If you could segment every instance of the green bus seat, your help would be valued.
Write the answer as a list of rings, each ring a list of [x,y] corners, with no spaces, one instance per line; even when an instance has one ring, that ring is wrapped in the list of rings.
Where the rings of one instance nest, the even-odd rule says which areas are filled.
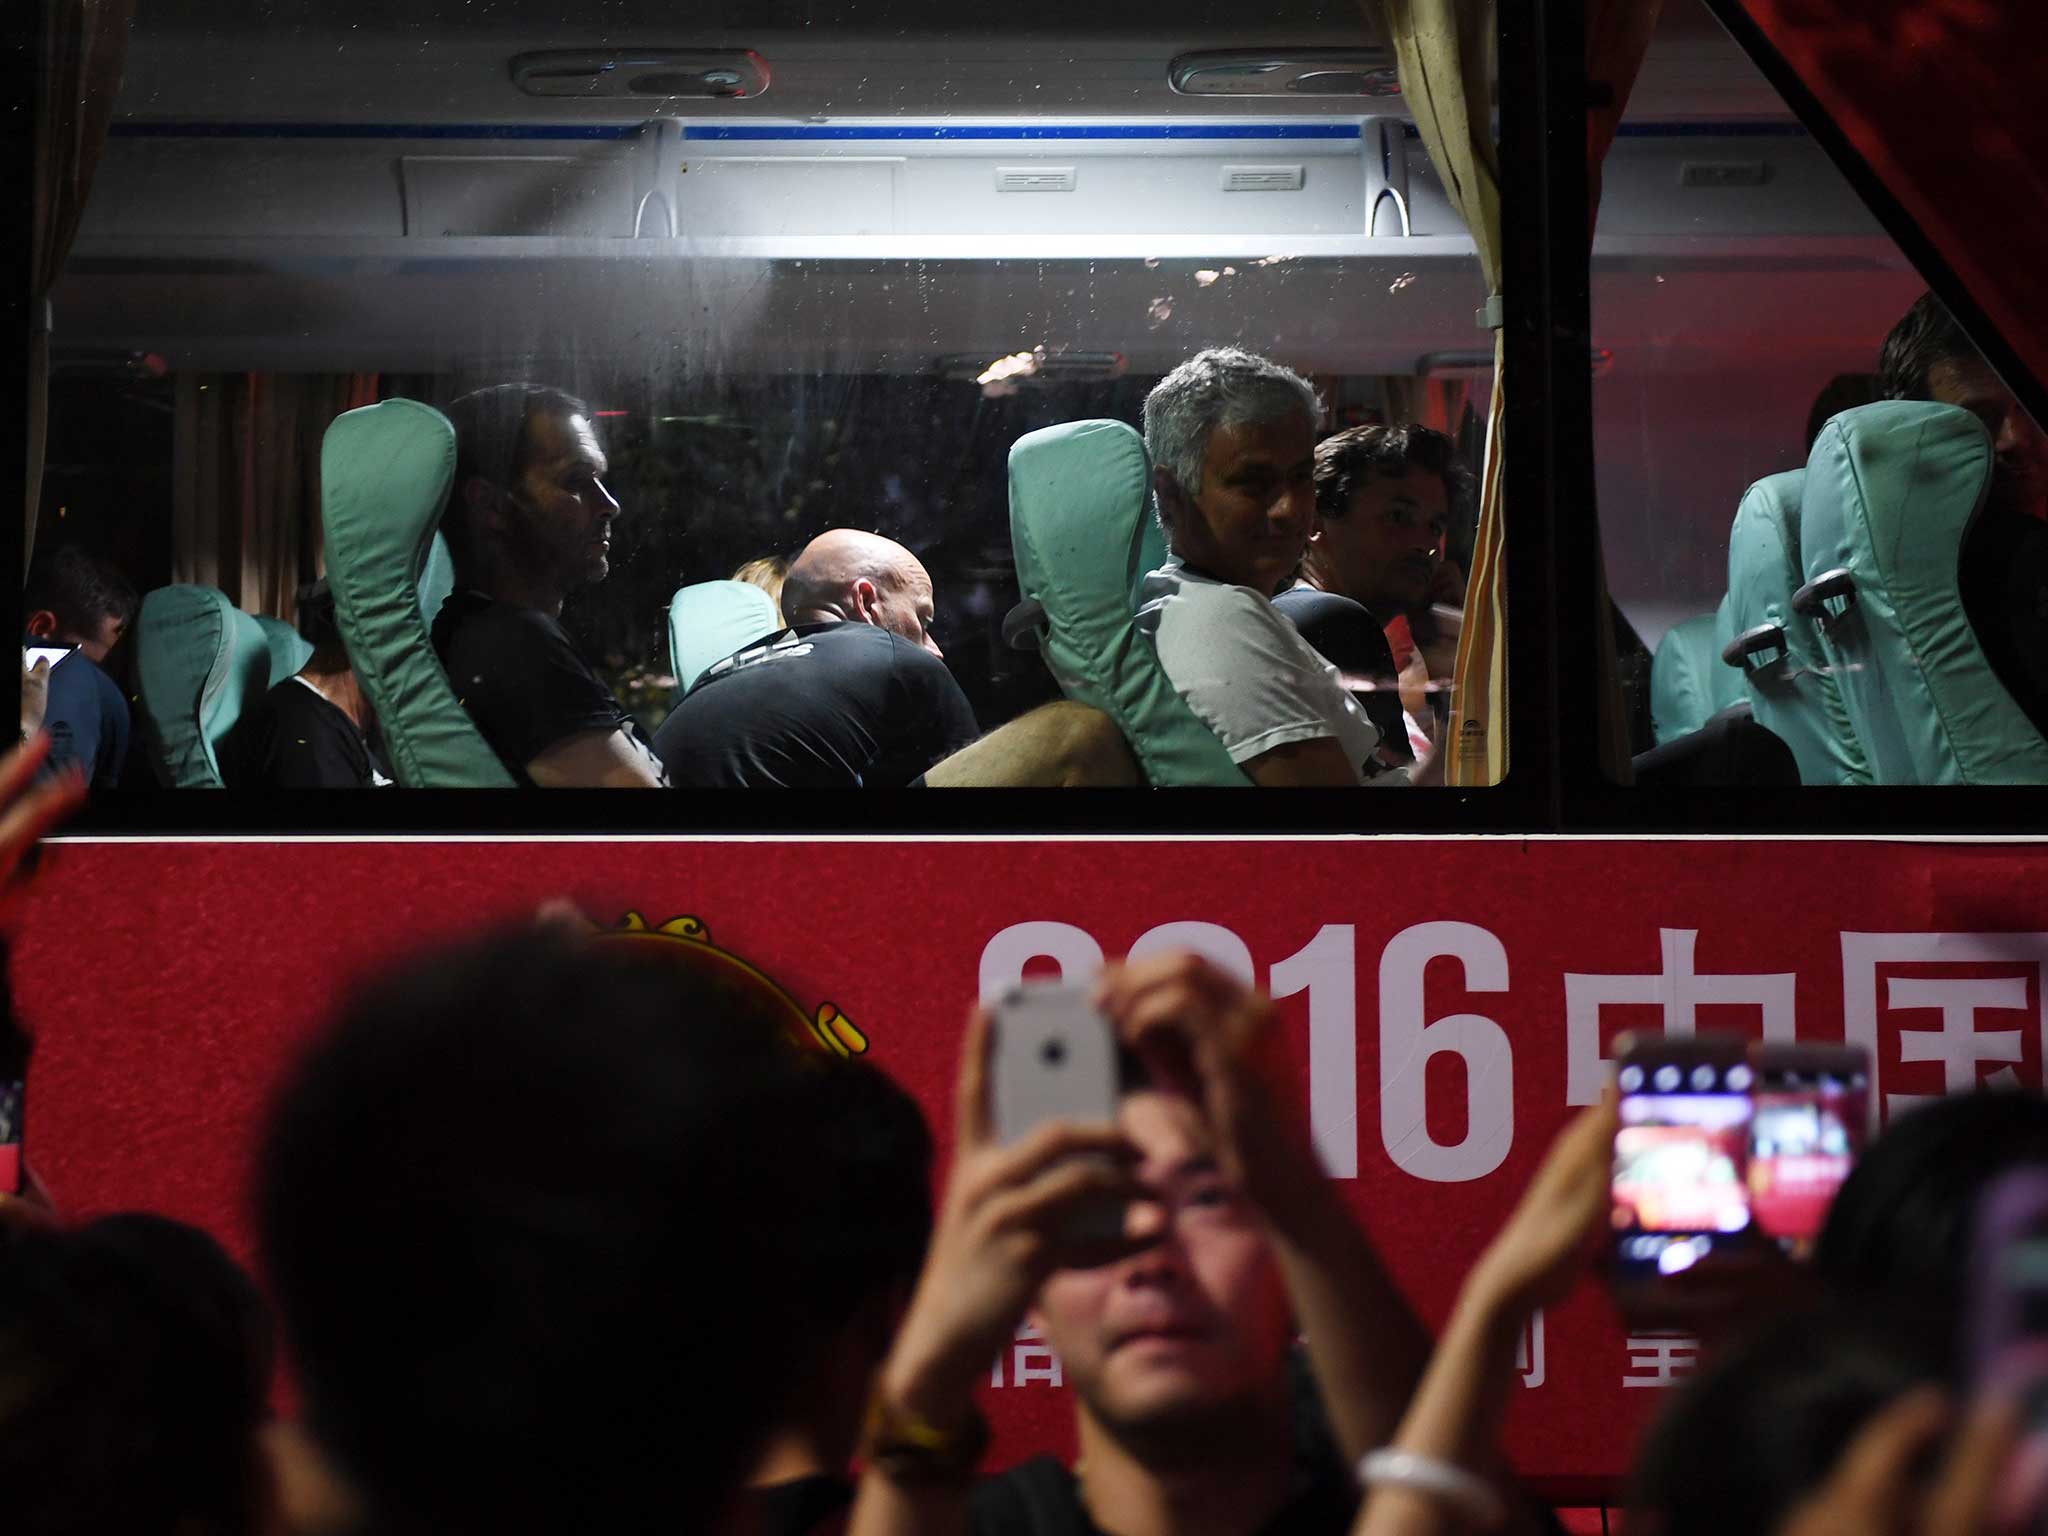
[[[1794,610],[1791,598],[1804,581],[1800,553],[1801,505],[1804,469],[1769,476],[1753,484],[1743,497],[1730,532],[1728,601],[1734,635],[1721,658],[1738,670],[1756,721],[1784,741],[1798,764],[1801,784],[1868,784],[1872,778],[1811,618]]]
[[[270,652],[270,684],[274,686],[297,674],[311,658],[314,648],[292,624],[268,615],[254,615],[256,621],[261,628]]]
[[[708,668],[756,641],[775,633],[782,625],[776,600],[760,586],[733,580],[714,580],[684,586],[675,593],[670,604],[668,625],[671,669],[677,681],[677,697],[687,692]]]
[[[455,432],[445,416],[415,401],[391,399],[339,415],[326,431],[322,452],[322,514],[329,582],[336,601],[337,619],[359,681],[377,712],[388,760],[398,784],[408,787],[512,787],[514,781],[462,708],[431,644],[422,588],[456,462]]]
[[[1150,464],[1142,440],[1127,423],[1089,419],[1040,429],[1015,442],[1008,459],[1010,524],[1018,577],[1045,661],[1067,698],[1105,711],[1122,731],[1150,785],[1250,785],[1222,744],[1180,698],[1135,619],[1134,595],[1146,569],[1141,563],[1152,518]]]
[[[1729,603],[1725,597],[1716,612],[1693,616],[1671,627],[1660,640],[1651,662],[1651,703],[1653,739],[1660,747],[1700,729],[1715,715],[1744,698],[1740,675],[1721,663],[1721,651],[1732,635]]]
[[[1992,467],[1991,445],[1978,418],[1959,408],[1924,402],[1886,401],[1841,413],[1823,426],[1808,460],[1801,519],[1805,583],[1795,595],[1795,608],[1815,620],[1850,720],[1877,784],[2048,784],[2048,744],[1994,673],[1962,604],[1957,567],[1965,535],[1981,510]]]
[[[258,704],[271,685],[274,666],[272,648],[258,619],[236,608],[220,590],[180,583],[157,589],[144,596],[136,624],[138,699],[147,749],[160,783],[175,788],[225,788],[218,747],[247,710]]]

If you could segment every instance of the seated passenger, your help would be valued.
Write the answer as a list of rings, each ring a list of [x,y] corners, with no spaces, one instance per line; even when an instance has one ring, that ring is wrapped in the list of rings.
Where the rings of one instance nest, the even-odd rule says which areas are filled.
[[[27,643],[73,648],[47,672],[42,723],[52,741],[45,772],[76,764],[93,789],[113,786],[128,756],[131,716],[124,693],[103,668],[107,658],[134,620],[139,604],[134,588],[118,570],[73,546],[56,549],[34,563],[23,596]]]
[[[1200,352],[1164,378],[1144,401],[1144,435],[1152,460],[1157,509],[1172,558],[1144,579],[1138,616],[1176,690],[1254,782],[1264,786],[1355,786],[1368,781],[1406,783],[1405,771],[1386,770],[1378,752],[1381,734],[1343,684],[1337,669],[1307,643],[1271,600],[1299,569],[1315,516],[1314,437],[1321,406],[1307,381],[1278,364],[1235,348]]]
[[[2048,735],[2048,437],[2021,406],[1945,308],[1930,292],[1921,298],[1886,338],[1880,358],[1880,392],[1885,399],[1936,401],[1969,410],[1984,423],[1994,451],[1991,481],[1980,513],[1965,535],[1957,569],[1961,601],[1993,672],[2042,734]]]
[[[746,561],[734,570],[730,579],[758,587],[776,601],[778,616],[782,614],[782,595],[790,567],[789,561],[781,556],[765,556]]]
[[[670,714],[655,735],[655,749],[674,784],[695,787],[845,787],[906,785],[978,735],[971,707],[930,635],[936,607],[930,575],[910,551],[886,538],[853,529],[833,529],[813,540],[790,566],[780,598],[789,625],[713,665]]]
[[[1433,599],[1462,604],[1463,574],[1445,560],[1445,537],[1465,473],[1455,460],[1455,446],[1447,436],[1417,423],[1399,427],[1376,425],[1345,429],[1316,446],[1316,517],[1299,584],[1275,600],[1317,650],[1348,675],[1369,677],[1377,686],[1361,699],[1395,757],[1405,760],[1412,752],[1411,736],[1427,743],[1435,733],[1420,689],[1450,671],[1442,656],[1424,659],[1425,646],[1412,649],[1414,677],[1400,679],[1422,711],[1405,710],[1385,627],[1403,620],[1417,639]]]
[[[609,467],[583,403],[559,389],[512,383],[463,395],[445,409],[457,432],[457,464],[443,521],[456,581],[434,624],[433,642],[458,699],[517,783],[531,787],[665,787],[666,780],[627,712],[579,654],[558,620],[568,592],[604,580],[609,571],[610,528],[620,509],[601,482]]]
[[[297,596],[298,631],[315,649],[299,672],[269,690],[260,709],[231,733],[229,752],[239,766],[226,774],[232,788],[371,788],[392,784],[374,742],[376,714],[356,677],[336,620],[334,598],[325,577],[301,588]]]

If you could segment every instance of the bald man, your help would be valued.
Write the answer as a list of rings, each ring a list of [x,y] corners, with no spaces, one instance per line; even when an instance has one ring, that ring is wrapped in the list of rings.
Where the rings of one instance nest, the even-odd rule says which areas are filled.
[[[654,749],[677,787],[899,787],[920,781],[931,766],[975,740],[978,731],[968,700],[945,666],[930,633],[936,607],[931,576],[908,548],[858,529],[835,529],[813,540],[791,565],[780,598],[787,625],[712,666],[674,709],[655,736]]]

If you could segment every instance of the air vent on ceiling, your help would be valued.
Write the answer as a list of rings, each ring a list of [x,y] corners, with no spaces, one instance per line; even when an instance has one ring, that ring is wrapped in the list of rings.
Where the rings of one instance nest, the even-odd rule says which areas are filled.
[[[765,60],[751,50],[603,49],[595,50],[554,50],[517,55],[511,62],[512,80],[526,94],[546,97],[668,99],[742,99],[758,96],[767,90],[772,76]]]
[[[1400,95],[1398,71],[1392,54],[1379,49],[1304,48],[1269,52],[1242,50],[1193,52],[1176,57],[1169,65],[1169,82],[1175,93],[1217,96],[1269,96],[1388,97]]]
[[[1305,169],[1301,163],[1261,165],[1227,165],[1222,168],[1220,178],[1221,190],[1225,192],[1274,192],[1301,191],[1304,185]]]
[[[1032,166],[1028,167],[998,167],[996,171],[996,190],[1000,193],[1039,192],[1073,192],[1076,186],[1076,169],[1072,166]]]
[[[1764,161],[1743,161],[1739,162],[1687,162],[1680,167],[1680,186],[1687,187],[1720,188],[1762,186],[1769,180],[1769,164]]]

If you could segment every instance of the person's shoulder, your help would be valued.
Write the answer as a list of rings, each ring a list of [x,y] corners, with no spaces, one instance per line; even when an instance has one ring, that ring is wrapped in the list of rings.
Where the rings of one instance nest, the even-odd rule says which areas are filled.
[[[1040,1456],[978,1481],[971,1496],[971,1528],[974,1536],[1088,1536],[1094,1529],[1080,1501],[1073,1473],[1054,1456]]]

